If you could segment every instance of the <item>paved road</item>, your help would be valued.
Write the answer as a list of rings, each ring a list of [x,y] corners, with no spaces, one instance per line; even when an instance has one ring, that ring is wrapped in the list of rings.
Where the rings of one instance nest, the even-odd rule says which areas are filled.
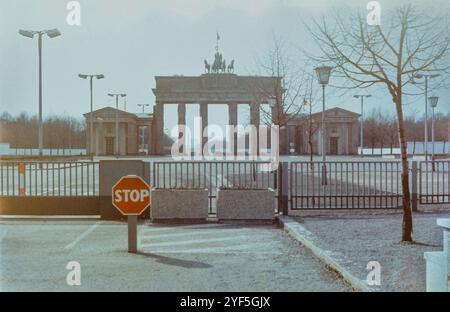
[[[127,253],[126,227],[124,223],[91,220],[87,221],[0,221],[0,256],[1,290],[6,291],[30,291],[34,290],[51,291],[240,291],[348,291],[347,287],[316,260],[311,253],[274,226],[245,226],[214,224],[179,226],[160,226],[148,224],[139,225],[140,254],[132,255]],[[69,271],[66,266],[69,261],[78,261],[81,266],[81,286],[67,286],[66,276]]]

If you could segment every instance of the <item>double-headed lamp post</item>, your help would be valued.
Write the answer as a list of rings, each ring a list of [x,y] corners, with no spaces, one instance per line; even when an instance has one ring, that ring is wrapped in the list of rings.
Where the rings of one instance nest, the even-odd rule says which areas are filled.
[[[364,113],[364,98],[369,98],[372,96],[370,95],[354,95],[354,98],[360,98],[361,100],[361,107],[360,126],[360,149],[361,157],[364,157],[363,148],[364,150],[363,131]]]
[[[89,135],[90,136],[89,143],[89,152],[91,156],[91,160],[93,160],[94,152],[93,154],[94,146],[93,123],[93,78],[99,79],[103,79],[105,75],[101,74],[78,74],[79,78],[84,79],[89,79],[90,85],[90,116],[89,120],[90,124]]]
[[[434,163],[435,157],[435,109],[437,106],[439,98],[438,96],[432,96],[428,99],[432,108],[432,168],[434,172],[435,170],[435,161]]]
[[[142,128],[141,126],[141,132],[142,130],[141,137],[141,147],[143,151],[145,147],[145,131],[147,128],[147,126],[143,126]],[[142,107],[142,114],[146,113],[145,112],[145,108],[150,106],[150,104],[137,104],[138,107]]]
[[[116,103],[115,122],[115,139],[114,150],[116,157],[119,155],[119,145],[118,147],[119,141],[119,132],[118,113],[118,98],[120,97],[124,97],[127,95],[123,93],[118,93],[112,94],[114,93],[108,93],[108,96],[113,97],[115,97]]]
[[[30,38],[34,38],[34,35],[38,34],[38,47],[39,69],[39,111],[38,138],[39,156],[42,157],[43,151],[42,153],[43,147],[43,136],[42,113],[42,37],[45,33],[50,38],[54,38],[60,36],[61,34],[58,29],[52,29],[50,30],[43,30],[39,31],[27,30],[19,30],[19,34],[26,37]]]
[[[425,160],[428,161],[428,80],[431,78],[435,78],[441,76],[438,74],[417,74],[412,77],[416,79],[420,79],[424,78],[425,86],[425,112],[424,133],[424,146]]]
[[[123,98],[124,96],[124,110],[126,113],[127,109],[127,94],[124,94]]]
[[[326,156],[326,140],[325,117],[325,89],[326,85],[328,85],[331,72],[333,68],[329,66],[323,66],[315,68],[315,69],[319,82],[322,86],[323,96],[322,119],[321,125],[322,153],[322,185],[327,185],[327,177]]]
[[[150,104],[137,104],[138,107],[142,107],[142,112],[144,115],[145,112],[145,108],[150,106]]]

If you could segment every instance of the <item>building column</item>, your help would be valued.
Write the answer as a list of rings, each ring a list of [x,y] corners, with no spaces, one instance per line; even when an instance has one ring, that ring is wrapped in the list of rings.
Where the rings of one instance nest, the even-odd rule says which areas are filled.
[[[154,107],[153,114],[153,122],[152,129],[153,127],[152,136],[152,155],[162,155],[163,151],[164,143],[164,104],[159,102],[158,101]]]
[[[255,137],[256,143],[256,155],[259,155],[259,137],[260,117],[260,103],[259,103],[255,101],[255,102],[250,103],[250,121],[251,125],[254,125],[256,129],[256,139]]]
[[[186,105],[185,103],[182,103],[178,104],[178,125],[179,127],[183,126],[186,127]],[[185,154],[187,152],[186,145],[186,139],[185,134],[183,137],[183,135],[179,128],[178,129],[178,139],[180,144],[182,144],[182,148],[180,151],[181,154]]]
[[[206,138],[203,134],[205,129],[208,125],[208,103],[202,102],[204,103],[200,103],[200,116],[202,120],[201,132],[201,137],[202,147],[201,145],[202,151],[202,156],[203,154],[203,149],[206,144],[208,140],[208,136],[206,134]]]
[[[103,124],[98,122],[94,124],[95,143],[95,150],[94,154],[95,156],[99,156],[102,152],[102,148],[101,144],[103,141]]]
[[[149,155],[153,154],[153,145],[152,147],[153,137],[152,124],[150,123],[146,126],[147,138],[146,142],[147,146],[147,155]]]
[[[238,121],[237,103],[230,103],[228,104],[229,122],[230,128],[230,132],[228,136],[231,141],[229,142],[233,145],[231,147],[233,150],[233,155],[237,156],[237,140],[238,136],[236,131],[237,129],[236,128]]]

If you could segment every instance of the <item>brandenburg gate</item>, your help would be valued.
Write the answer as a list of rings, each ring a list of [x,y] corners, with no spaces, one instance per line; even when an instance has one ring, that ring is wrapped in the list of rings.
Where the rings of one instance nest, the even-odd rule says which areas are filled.
[[[164,154],[164,109],[164,104],[178,104],[178,126],[186,126],[186,105],[198,103],[200,115],[202,119],[202,134],[208,123],[208,110],[212,105],[223,104],[228,105],[229,122],[230,126],[236,126],[238,119],[237,104],[248,104],[250,108],[250,123],[259,129],[260,123],[260,104],[269,103],[271,98],[276,99],[275,103],[280,103],[280,91],[281,77],[243,76],[239,76],[233,73],[234,61],[227,67],[220,53],[217,52],[212,67],[205,61],[205,73],[199,76],[155,76],[156,86],[153,90],[156,99],[153,113],[152,146],[152,153],[156,155]],[[209,139],[202,136],[202,147]],[[272,109],[272,116],[276,116],[276,104]]]

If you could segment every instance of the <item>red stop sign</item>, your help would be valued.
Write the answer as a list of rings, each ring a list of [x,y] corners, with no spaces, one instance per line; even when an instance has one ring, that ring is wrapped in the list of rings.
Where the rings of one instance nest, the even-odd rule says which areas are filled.
[[[142,178],[138,176],[129,175],[121,178],[112,188],[112,202],[115,207],[124,215],[139,215],[149,206],[151,202],[150,191],[150,187]]]

